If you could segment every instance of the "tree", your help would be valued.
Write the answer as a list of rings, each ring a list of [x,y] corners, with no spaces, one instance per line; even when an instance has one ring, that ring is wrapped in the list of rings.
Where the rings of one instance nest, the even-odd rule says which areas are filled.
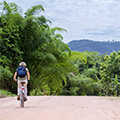
[[[112,93],[115,93],[113,92],[117,91],[117,96],[119,96],[120,92],[120,81],[117,76],[118,75],[115,75],[115,79],[113,78],[112,80],[114,81],[111,83],[113,87],[113,89]]]
[[[4,56],[1,58],[5,58],[6,57],[8,59],[6,64],[4,65],[2,62],[1,64],[5,66],[5,65],[9,65],[11,69],[12,70],[13,70],[12,68],[22,60],[21,56],[22,52],[19,49],[18,44],[19,38],[20,40],[19,33],[19,26],[17,24],[13,24],[13,18],[15,18],[16,15],[19,10],[17,9],[19,8],[16,4],[12,3],[9,3],[9,4],[5,1],[4,0],[3,4],[1,4],[3,8],[3,12],[1,12],[0,21],[1,19],[0,28],[0,48],[1,56]],[[16,19],[14,19],[14,23],[15,21],[16,23]],[[21,18],[21,16],[18,17]]]
[[[117,78],[120,79],[120,74],[119,76],[120,70],[120,51],[116,52],[112,52],[110,55],[106,55],[104,58],[104,60],[101,64],[100,70],[101,82],[103,85],[103,90],[109,95],[111,95],[113,90],[113,84],[112,86],[113,79],[115,79],[116,74],[117,76]]]
[[[48,38],[47,42],[43,43],[41,47],[40,45],[37,51],[33,52],[34,60],[35,60],[33,64],[32,65],[32,69],[36,70],[34,71],[33,72],[34,76],[33,78],[35,82],[34,81],[34,85],[37,88],[35,93],[37,94],[40,91],[46,91],[45,88],[47,89],[47,90],[51,89],[50,93],[53,94],[58,94],[60,95],[62,91],[63,85],[63,83],[66,84],[66,78],[67,74],[73,70],[73,66],[72,65],[69,61],[68,56],[69,58],[69,54],[66,53],[66,51],[69,51],[70,54],[70,50],[68,46],[69,45],[67,45],[61,41],[61,38],[57,37],[58,38],[54,37],[58,34],[54,34],[52,33],[54,32],[50,31],[48,32],[50,37]],[[47,88],[45,87],[47,84]],[[37,89],[40,88],[42,89]],[[49,86],[49,89],[48,88]]]
[[[70,60],[72,61],[73,67],[74,65],[77,69],[79,73],[80,74],[74,73],[76,72],[71,72],[67,78],[67,84],[64,88],[62,94],[67,95],[65,94],[70,95],[100,95],[101,91],[101,84],[99,84],[99,80],[100,80],[98,76],[99,72],[99,65],[96,64],[100,64],[101,58],[99,55],[99,53],[93,52],[87,52],[89,51],[82,52],[72,51],[71,53]]]

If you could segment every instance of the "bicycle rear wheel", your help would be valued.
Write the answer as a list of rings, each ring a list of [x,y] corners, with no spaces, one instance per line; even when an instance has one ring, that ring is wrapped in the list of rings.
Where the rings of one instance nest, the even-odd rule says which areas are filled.
[[[22,94],[21,105],[22,108],[24,108],[24,94]]]
[[[20,101],[20,107],[24,108],[24,95],[21,90]]]

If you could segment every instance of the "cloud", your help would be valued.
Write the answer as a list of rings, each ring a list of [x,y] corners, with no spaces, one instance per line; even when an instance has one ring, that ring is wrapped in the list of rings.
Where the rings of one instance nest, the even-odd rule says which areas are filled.
[[[120,21],[119,23],[120,17],[120,13],[119,15],[120,7],[120,1],[118,0],[72,0],[29,0],[29,2],[24,0],[5,0],[9,2],[14,2],[16,3],[23,8],[24,11],[34,5],[40,4],[44,6],[45,11],[43,14],[49,19],[52,21],[52,27],[56,27],[55,26],[67,29],[68,33],[62,33],[64,39],[63,41],[67,43],[68,42],[72,40],[75,40],[83,38],[86,39],[102,40],[106,40],[111,39],[120,40],[120,34],[119,36],[120,30]]]

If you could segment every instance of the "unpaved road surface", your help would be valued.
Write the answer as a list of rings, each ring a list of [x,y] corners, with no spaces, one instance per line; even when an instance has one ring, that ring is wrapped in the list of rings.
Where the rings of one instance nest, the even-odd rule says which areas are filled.
[[[114,97],[104,97],[86,96],[31,96],[27,98],[29,99],[25,104],[25,108],[21,108],[19,107],[19,103],[16,99],[16,97],[14,97],[0,98],[0,120],[120,120],[120,98]]]

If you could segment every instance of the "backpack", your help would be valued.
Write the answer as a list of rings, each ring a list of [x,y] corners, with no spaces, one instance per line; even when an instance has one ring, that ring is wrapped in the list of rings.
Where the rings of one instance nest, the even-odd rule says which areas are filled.
[[[20,77],[25,77],[27,75],[26,71],[26,67],[22,66],[19,66],[17,69],[17,75]]]

